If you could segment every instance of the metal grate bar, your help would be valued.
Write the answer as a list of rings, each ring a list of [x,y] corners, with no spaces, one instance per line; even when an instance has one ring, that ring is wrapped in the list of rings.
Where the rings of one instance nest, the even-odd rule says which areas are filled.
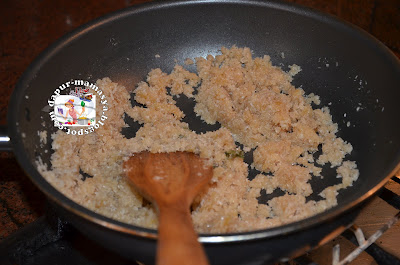
[[[336,245],[333,249],[333,265],[343,265],[348,264],[352,261],[360,254],[376,241],[378,238],[394,224],[400,219],[400,212],[398,212],[393,218],[380,229],[371,236],[371,237],[358,247],[345,258],[342,261],[338,262],[337,259],[335,261],[335,257],[339,255],[338,252],[340,251],[339,246],[340,245]],[[400,264],[400,261],[396,258],[394,256],[394,258],[389,264]],[[389,258],[390,253],[384,252],[386,254],[384,258]],[[379,263],[383,265],[383,263],[379,261]]]
[[[392,178],[392,180],[400,184],[400,175],[397,177],[396,176]],[[398,173],[400,174],[400,172]]]
[[[303,256],[298,257],[293,260],[294,262],[294,264],[299,265],[318,265],[318,264],[312,261],[307,255],[303,255]]]
[[[397,194],[386,188],[382,188],[382,190],[380,194],[379,195],[380,198],[384,200],[389,204],[399,210],[400,210],[400,196]],[[395,177],[391,179],[398,179]]]
[[[354,225],[344,232],[342,235],[358,247],[340,262],[340,245],[335,245],[332,250],[332,265],[343,265],[348,264],[364,251],[374,258],[379,265],[400,265],[400,259],[397,257],[390,254],[374,243],[379,237],[400,219],[400,212],[398,212],[392,219],[376,232],[368,239],[366,239],[361,229]],[[400,197],[399,195],[384,187],[379,195],[379,197],[400,211]],[[293,260],[294,264],[299,265],[318,265],[305,255],[304,255]],[[400,178],[395,176],[391,179],[400,184]]]

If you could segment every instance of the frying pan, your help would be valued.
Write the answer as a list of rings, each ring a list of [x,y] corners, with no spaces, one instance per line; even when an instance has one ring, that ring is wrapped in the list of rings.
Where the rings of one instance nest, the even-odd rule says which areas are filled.
[[[196,1],[164,1],[132,7],[105,16],[79,28],[63,37],[44,51],[30,66],[22,76],[11,97],[8,114],[8,132],[16,158],[32,180],[48,197],[62,215],[81,231],[98,242],[124,256],[150,264],[154,262],[156,231],[122,223],[95,213],[71,201],[50,185],[37,171],[35,163],[39,158],[48,163],[51,153],[44,150],[50,148],[51,140],[49,136],[47,147],[40,147],[38,132],[44,128],[41,124],[44,120],[48,136],[58,129],[53,126],[48,113],[47,100],[59,85],[73,78],[95,82],[98,78],[107,77],[131,89],[153,68],[159,67],[166,72],[171,72],[175,61],[182,64],[185,59],[217,53],[221,46],[250,47],[255,56],[270,55],[273,63],[285,70],[293,63],[301,66],[302,70],[294,79],[293,84],[297,87],[301,86],[306,92],[321,95],[321,106],[329,106],[334,121],[339,124],[338,136],[351,143],[354,149],[347,159],[357,161],[361,176],[353,186],[340,192],[337,206],[321,214],[293,223],[273,228],[243,233],[214,235],[200,235],[199,240],[203,243],[212,264],[241,264],[245,262],[272,261],[301,253],[337,235],[354,219],[360,206],[383,186],[399,167],[400,158],[399,115],[397,102],[400,97],[400,64],[396,57],[381,43],[363,31],[334,17],[291,4],[273,1],[249,1],[200,0]],[[324,180],[314,179],[310,182],[316,194],[326,186],[339,182],[333,169],[324,167]],[[200,130],[209,129],[189,112],[189,123]],[[181,107],[190,112],[191,102],[182,102]]]

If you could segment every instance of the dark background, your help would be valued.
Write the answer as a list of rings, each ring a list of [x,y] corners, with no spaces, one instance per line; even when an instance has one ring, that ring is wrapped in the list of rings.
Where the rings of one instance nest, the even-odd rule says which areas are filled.
[[[0,5],[0,125],[6,124],[7,107],[10,96],[18,79],[34,58],[50,44],[66,33],[91,20],[105,14],[126,7],[149,1],[147,0],[88,0],[84,1],[72,0],[64,0],[60,1],[48,0],[1,0]],[[364,29],[388,46],[400,59],[400,0],[288,0],[293,2],[335,15]],[[29,180],[11,153],[0,152],[0,240],[22,227],[38,218],[44,212],[45,198],[41,193]]]

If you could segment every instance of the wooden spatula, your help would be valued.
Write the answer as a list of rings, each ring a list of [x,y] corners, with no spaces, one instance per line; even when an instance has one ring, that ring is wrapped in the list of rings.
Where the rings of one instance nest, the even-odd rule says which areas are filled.
[[[208,183],[212,176],[212,167],[205,164],[203,159],[192,153],[186,152],[162,153],[157,153],[141,152],[133,155],[129,160],[124,163],[124,168],[131,184],[158,207],[159,226],[158,231],[158,244],[156,261],[158,265],[198,264],[199,265],[208,264],[204,250],[199,242],[191,220],[190,207],[195,197],[204,186]]]

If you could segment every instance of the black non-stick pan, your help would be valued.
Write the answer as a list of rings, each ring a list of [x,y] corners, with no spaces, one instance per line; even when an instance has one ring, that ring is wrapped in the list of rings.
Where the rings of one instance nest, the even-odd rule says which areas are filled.
[[[24,73],[15,89],[9,105],[8,130],[16,157],[33,182],[48,196],[59,212],[86,235],[123,255],[149,264],[153,262],[156,242],[156,231],[121,223],[97,214],[71,201],[50,185],[37,171],[35,163],[40,157],[44,162],[49,162],[50,152],[43,151],[50,148],[51,138],[43,149],[40,145],[37,132],[45,127],[40,124],[44,121],[48,136],[57,130],[50,120],[47,100],[59,85],[71,79],[84,79],[94,83],[98,78],[109,77],[131,89],[153,68],[159,67],[166,72],[171,72],[175,60],[181,64],[185,59],[211,54],[215,55],[222,46],[250,47],[255,56],[270,55],[273,63],[287,70],[288,65],[295,64],[302,66],[302,71],[294,78],[293,85],[302,87],[308,93],[314,93],[321,96],[321,106],[329,106],[334,120],[339,126],[338,136],[351,143],[354,149],[348,159],[357,161],[361,176],[353,186],[340,192],[337,206],[328,211],[301,221],[274,228],[246,233],[214,235],[200,235],[212,264],[238,264],[259,260],[271,261],[284,257],[298,254],[318,244],[324,239],[337,235],[355,216],[359,205],[379,190],[399,167],[400,155],[400,124],[398,103],[400,96],[400,62],[387,48],[365,32],[336,18],[294,5],[272,1],[203,1],[164,1],[128,8],[98,19],[65,36],[52,45],[39,56]],[[337,181],[334,172],[326,168],[324,181],[312,180],[311,184],[316,191]],[[202,127],[201,122],[193,116],[192,126]],[[190,102],[182,103],[190,111]]]

